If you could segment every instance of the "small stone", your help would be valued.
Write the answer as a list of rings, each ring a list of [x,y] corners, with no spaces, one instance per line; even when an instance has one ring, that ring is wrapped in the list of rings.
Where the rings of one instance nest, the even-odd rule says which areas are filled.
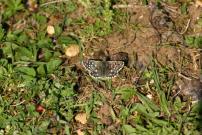
[[[41,105],[37,105],[36,107],[36,111],[40,113],[41,113],[45,111],[45,108]]]

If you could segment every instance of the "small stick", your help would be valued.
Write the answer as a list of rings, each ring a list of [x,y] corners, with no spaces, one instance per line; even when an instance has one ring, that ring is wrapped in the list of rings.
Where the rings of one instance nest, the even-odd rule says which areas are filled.
[[[142,7],[146,7],[143,5],[138,5],[135,3],[133,4],[120,4],[112,5],[114,6],[111,8],[116,9],[131,8]]]
[[[189,19],[187,23],[186,27],[183,32],[178,33],[182,35],[186,33],[190,25],[191,19]]]
[[[193,79],[187,77],[184,75],[180,73],[178,73],[178,76],[190,81]]]
[[[182,91],[180,90],[173,96],[171,97],[174,98]]]
[[[14,107],[22,104],[26,101],[24,100],[19,103],[11,105],[11,106],[15,106]]]
[[[52,1],[45,3],[41,4],[40,7],[46,6],[50,4],[53,4],[61,2],[66,2],[70,0],[54,0],[56,1]]]
[[[128,5],[120,4],[118,5],[113,5],[113,9],[128,8],[132,8],[134,6],[130,4]]]

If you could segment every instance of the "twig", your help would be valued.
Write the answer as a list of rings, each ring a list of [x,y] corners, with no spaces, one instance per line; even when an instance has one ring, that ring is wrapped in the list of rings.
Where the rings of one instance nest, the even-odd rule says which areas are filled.
[[[14,106],[14,107],[22,104],[27,100],[24,100],[19,103],[12,105],[10,106]]]
[[[131,4],[127,5],[121,4],[117,5],[113,5],[113,9],[128,8],[132,8],[134,6]]]
[[[186,27],[183,32],[178,33],[182,35],[186,33],[190,25],[191,19],[189,19],[187,23]]]
[[[180,73],[178,73],[178,76],[190,81],[193,79],[187,77],[184,75]]]
[[[58,3],[61,2],[66,2],[70,0],[54,0],[56,1],[52,1],[45,3],[41,4],[40,7],[46,6],[52,4]]]
[[[117,9],[130,8],[142,7],[146,7],[143,5],[139,5],[135,3],[133,4],[117,4],[112,6],[113,9]]]
[[[176,7],[170,6],[163,2],[161,2],[161,5],[163,5],[166,11],[167,9],[168,11],[169,13],[169,11],[179,15],[180,13],[175,10],[178,10],[178,7]]]
[[[177,96],[181,91],[180,89],[173,97],[172,95],[172,99],[174,99],[176,96],[177,98]]]

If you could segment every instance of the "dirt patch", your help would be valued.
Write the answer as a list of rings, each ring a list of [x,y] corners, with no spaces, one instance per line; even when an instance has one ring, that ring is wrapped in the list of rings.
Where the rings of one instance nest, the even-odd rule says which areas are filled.
[[[200,60],[200,58],[194,60],[194,56],[201,56],[200,50],[195,49],[187,48],[187,46],[184,42],[184,37],[187,32],[190,35],[198,35],[201,31],[195,24],[197,19],[200,15],[201,9],[194,7],[194,5],[189,7],[189,14],[181,14],[179,8],[178,10],[179,5],[167,5],[164,3],[161,8],[155,7],[157,5],[153,5],[154,7],[149,6],[135,5],[131,2],[127,3],[133,5],[132,8],[124,9],[130,15],[128,24],[125,25],[126,29],[120,32],[116,32],[104,38],[100,39],[98,38],[86,44],[86,49],[84,53],[87,58],[100,58],[101,55],[95,55],[95,52],[101,50],[110,55],[120,52],[124,52],[128,54],[129,58],[129,62],[127,66],[120,74],[120,78],[112,80],[114,87],[128,85],[134,86],[134,78],[138,77],[138,71],[131,68],[131,63],[137,65],[132,68],[139,66],[140,67],[146,67],[151,66],[151,61],[153,58],[157,60],[161,66],[168,67],[172,69],[174,68],[178,73],[182,73],[193,78],[193,77],[198,79],[200,75],[200,62],[195,62]],[[151,19],[157,18],[157,24],[154,24]],[[194,16],[190,17],[192,13]],[[195,53],[193,56],[193,49]]]

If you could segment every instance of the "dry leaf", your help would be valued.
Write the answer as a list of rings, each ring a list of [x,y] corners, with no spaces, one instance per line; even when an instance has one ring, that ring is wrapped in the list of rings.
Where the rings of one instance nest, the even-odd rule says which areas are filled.
[[[87,122],[87,117],[86,113],[79,113],[75,116],[75,120],[78,122],[83,123],[81,124],[86,124]]]
[[[37,11],[38,7],[38,5],[37,0],[27,0],[26,4],[28,8],[29,11],[33,12]]]
[[[71,45],[65,48],[65,55],[69,57],[73,57],[78,55],[80,51],[80,49],[78,45]]]
[[[198,7],[202,7],[202,0],[196,0],[195,4],[197,8]]]
[[[84,135],[84,132],[80,131],[82,130],[80,129],[77,130],[77,135]]]
[[[48,25],[47,28],[47,32],[49,35],[53,35],[55,32],[55,30],[53,26],[52,25]]]
[[[97,115],[100,119],[101,123],[108,125],[111,125],[112,123],[112,119],[110,110],[110,106],[106,104],[105,104],[101,106],[97,114]]]

